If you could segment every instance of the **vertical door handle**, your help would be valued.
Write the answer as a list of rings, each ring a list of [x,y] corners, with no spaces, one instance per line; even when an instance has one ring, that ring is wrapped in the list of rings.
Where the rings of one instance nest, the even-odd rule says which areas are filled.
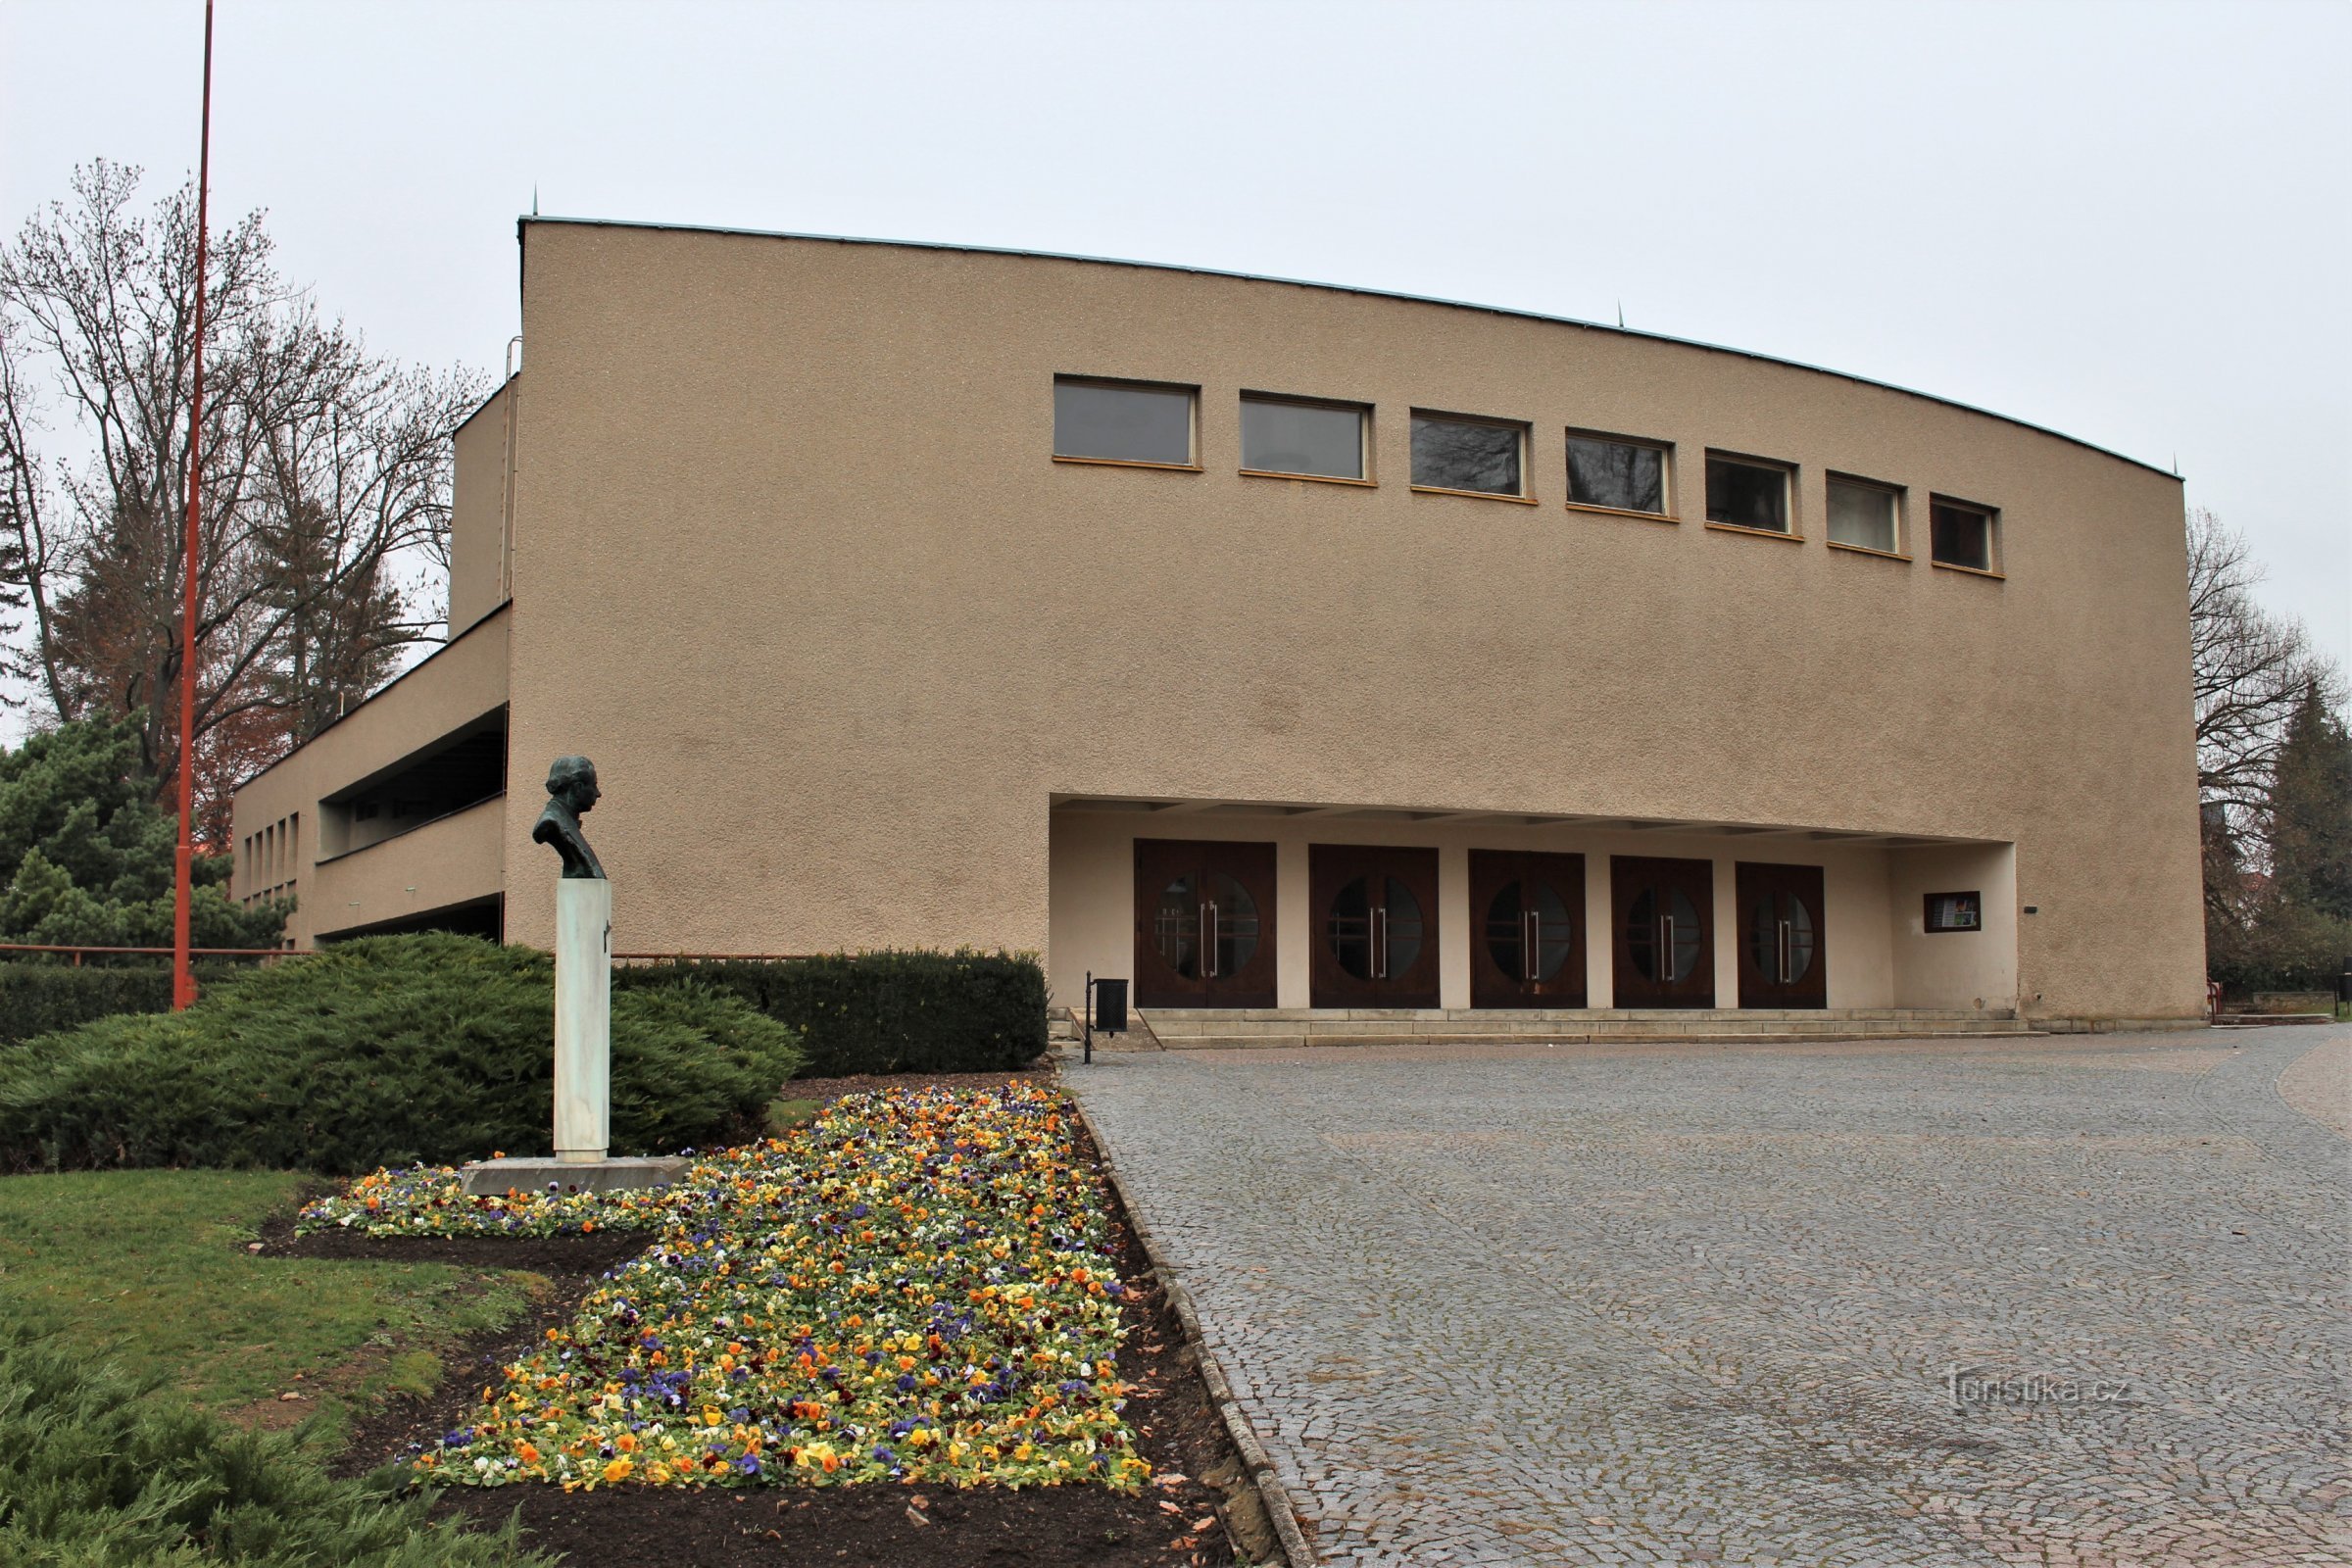
[[[1206,956],[1205,972],[1209,978],[1217,978],[1220,974],[1218,952],[1220,913],[1217,903],[1211,901],[1205,905],[1204,951]]]
[[[1524,918],[1526,926],[1525,950],[1523,962],[1525,971],[1524,978],[1531,983],[1539,980],[1541,971],[1540,955],[1542,924],[1540,910],[1528,910]]]
[[[1788,984],[1792,979],[1790,957],[1790,941],[1791,927],[1789,922],[1783,920],[1778,923],[1777,940],[1777,953],[1780,984]]]
[[[1386,944],[1386,908],[1375,906],[1370,912],[1371,968],[1373,979],[1388,979]]]
[[[1661,940],[1659,973],[1661,981],[1670,982],[1676,979],[1674,951],[1675,918],[1670,914],[1662,914],[1660,918]]]
[[[1213,977],[1213,951],[1209,946],[1208,937],[1209,923],[1207,903],[1201,903],[1197,907],[1197,939],[1203,950],[1199,971],[1204,979]]]

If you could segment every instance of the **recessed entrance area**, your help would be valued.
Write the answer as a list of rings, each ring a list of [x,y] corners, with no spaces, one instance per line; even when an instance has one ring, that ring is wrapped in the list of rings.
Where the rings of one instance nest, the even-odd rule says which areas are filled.
[[[1273,931],[1276,903],[1275,847],[1270,843],[1138,839],[1134,845],[1136,913],[1133,974],[1138,1006],[1272,1006],[1276,1000],[1276,968]]]
[[[1471,849],[1468,856],[1470,907],[1476,926],[1470,946],[1472,1006],[1486,1008],[1585,1006],[1587,996],[1585,942],[1585,862],[1582,855],[1537,852],[1504,852]]]
[[[1309,848],[1310,898],[1316,923],[1310,960],[1313,1006],[1433,1007],[1440,1004],[1438,857],[1435,849],[1319,844]]]
[[[1737,902],[1740,922],[1739,949],[1739,1005],[1744,1008],[1822,1008],[1827,1006],[1826,918],[1823,868],[1817,865],[1776,864],[1741,861],[1737,864]]]
[[[1130,977],[1145,1009],[1492,1011],[1498,1027],[1580,1011],[1826,1013],[1908,1007],[1989,1013],[2018,1005],[2019,893],[2011,845],[1851,830],[1291,803],[1173,802],[1108,798],[1054,801],[1050,818],[1048,976],[1057,1003],[1081,995],[1086,975]],[[1973,891],[1981,927],[1927,931],[1926,895]]]
[[[1612,857],[1615,1004],[1621,1007],[1712,1007],[1715,996],[1713,954],[1713,863],[1707,860],[1637,857]]]

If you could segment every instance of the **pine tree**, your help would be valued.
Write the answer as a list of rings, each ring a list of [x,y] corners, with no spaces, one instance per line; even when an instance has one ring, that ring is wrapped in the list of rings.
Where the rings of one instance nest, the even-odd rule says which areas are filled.
[[[2262,819],[2271,874],[2252,911],[2240,975],[2249,989],[2332,990],[2352,950],[2352,735],[2316,681],[2311,683],[2287,723],[2274,766]]]
[[[2269,832],[2275,887],[2279,895],[2333,919],[2352,920],[2352,730],[2327,707],[2315,682],[2311,684],[2290,719],[2278,758],[2270,798]]]
[[[120,719],[76,721],[31,737],[17,751],[0,753],[0,941],[79,946],[162,946],[172,941],[176,822],[153,805],[156,781],[140,767],[140,713]],[[241,907],[226,899],[229,857],[198,857],[191,931],[198,947],[271,947],[280,942],[287,905]]]

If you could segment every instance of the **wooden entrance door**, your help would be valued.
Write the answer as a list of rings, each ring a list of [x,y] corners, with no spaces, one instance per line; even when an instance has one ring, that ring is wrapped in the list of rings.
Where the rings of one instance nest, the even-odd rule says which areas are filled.
[[[1313,845],[1309,847],[1311,910],[1310,996],[1314,1006],[1435,1007],[1439,1002],[1439,943],[1437,852],[1433,849]]]
[[[1611,857],[1614,1002],[1620,1007],[1706,1008],[1715,1005],[1712,941],[1712,862],[1704,860]]]
[[[1275,850],[1273,844],[1141,840],[1135,841],[1135,1004],[1140,1006],[1273,1006],[1276,999],[1275,929]]]
[[[1820,1008],[1826,1006],[1826,967],[1824,952],[1824,870],[1818,866],[1740,862],[1737,867],[1737,903],[1740,923],[1739,943],[1740,1005],[1744,1008]]]
[[[1472,1005],[1480,1007],[1586,1006],[1586,983],[1584,857],[1572,854],[1519,853],[1473,850],[1469,852]]]

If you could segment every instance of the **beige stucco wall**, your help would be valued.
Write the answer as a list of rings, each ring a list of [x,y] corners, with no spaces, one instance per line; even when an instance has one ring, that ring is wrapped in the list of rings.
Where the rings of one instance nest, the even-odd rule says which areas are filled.
[[[1891,955],[1895,991],[1911,1005],[1942,1007],[2006,1004],[2017,993],[2020,921],[2041,919],[2021,915],[2014,848],[2004,845],[1905,850],[1889,858],[1888,881],[1892,925]],[[1928,894],[1978,890],[1983,895],[1983,929],[1969,933],[1926,933],[1924,900]],[[2029,1010],[2035,1010],[2036,998],[2029,991],[2020,1002]]]
[[[2044,909],[2018,933],[2018,964],[2045,1012],[2185,1016],[2202,1001],[2180,486],[2172,479],[2046,434],[1900,392],[1718,351],[1433,304],[1175,271],[975,253],[534,221],[526,224],[524,311],[533,398],[517,429],[512,774],[525,778],[562,751],[595,756],[609,793],[590,829],[618,885],[616,946],[733,951],[970,943],[1043,949],[1049,944],[1049,799],[1057,794],[1374,804],[1758,823],[2015,843],[2015,896]],[[1200,384],[1202,473],[1068,466],[1050,461],[1055,372]],[[1372,402],[1376,489],[1239,477],[1237,395],[1244,388]],[[1536,508],[1407,491],[1408,413],[1417,406],[1530,419]],[[1679,526],[1569,511],[1560,505],[1566,425],[1674,441]],[[1703,528],[1697,504],[1709,446],[1798,464],[1798,544]],[[1922,559],[1899,563],[1824,547],[1825,469],[1904,484]],[[2005,582],[1933,568],[1923,557],[1931,492],[2001,507]],[[552,937],[551,879],[524,872],[508,891],[511,939]],[[504,845],[522,869],[537,792],[509,795]]]
[[[321,862],[314,868],[308,913],[308,928],[314,936],[393,922],[498,894],[503,888],[503,801],[491,800],[430,820],[410,831]]]
[[[287,935],[304,948],[319,933],[396,916],[352,917],[350,907],[396,909],[407,900],[410,885],[478,887],[446,902],[500,890],[504,874],[503,841],[496,829],[472,828],[475,861],[459,877],[441,838],[424,840],[431,823],[356,856],[335,874],[333,887],[322,887],[317,873],[353,846],[335,808],[320,806],[323,799],[395,767],[404,759],[507,703],[511,621],[495,612],[416,665],[294,753],[250,780],[234,796],[233,830],[238,848],[230,894],[239,899],[291,881],[298,906]],[[266,866],[248,858],[246,840],[298,813],[301,824],[289,857]],[[494,804],[460,815],[498,818]]]
[[[453,437],[454,455],[447,622],[451,635],[460,635],[502,604],[506,596],[509,456],[520,401],[518,376],[511,378],[458,427]]]

